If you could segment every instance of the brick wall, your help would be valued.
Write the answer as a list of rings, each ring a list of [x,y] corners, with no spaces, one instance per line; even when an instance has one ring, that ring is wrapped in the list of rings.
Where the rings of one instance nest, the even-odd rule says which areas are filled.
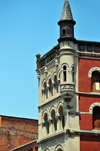
[[[19,118],[13,117],[1,116],[1,120],[0,133],[0,151],[8,151],[19,146],[24,144],[29,143],[29,142],[34,140],[37,139],[38,133],[38,121],[36,120],[31,119]]]
[[[80,129],[83,130],[87,130],[92,131],[93,129],[93,118],[92,114],[89,114],[89,109],[92,104],[96,102],[99,102],[100,104],[100,96],[98,95],[83,94],[79,94],[79,110],[81,114],[80,115]],[[94,67],[100,67],[100,60],[84,59],[80,58],[82,59],[79,59],[79,92],[91,93],[91,78],[88,77],[89,70]],[[80,150],[83,151],[100,151],[100,137],[96,136],[82,135],[80,137]]]
[[[86,136],[84,135],[80,137],[80,150],[83,151],[100,151],[100,137],[92,136]]]
[[[95,67],[99,67],[100,69],[100,60],[96,60],[86,59],[79,59],[79,91],[82,92],[91,92],[91,78],[88,78],[88,73],[91,68]]]

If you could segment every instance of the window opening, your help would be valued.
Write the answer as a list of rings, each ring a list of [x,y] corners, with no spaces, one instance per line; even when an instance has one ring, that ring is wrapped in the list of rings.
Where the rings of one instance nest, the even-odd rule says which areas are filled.
[[[93,112],[93,129],[95,129],[100,130],[100,107],[94,107]]]
[[[50,96],[53,96],[53,88],[52,83],[50,78],[49,83],[49,90]]]
[[[63,29],[63,35],[65,35],[66,31],[67,30]]]
[[[93,93],[94,92],[100,92],[100,73],[98,71],[94,71],[92,74],[91,83]]]
[[[59,151],[63,151],[60,149],[56,150]]]
[[[46,130],[46,133],[49,134],[49,126],[47,114],[45,112],[44,118]]]
[[[66,72],[66,66],[63,66],[63,80],[64,82],[68,80],[66,80],[67,74],[66,75],[67,70]]]
[[[46,86],[46,81],[44,84],[44,91],[45,99],[48,99],[48,94]]]
[[[57,122],[55,118],[55,112],[56,111],[52,110],[51,114],[53,127],[53,132],[57,130]]]

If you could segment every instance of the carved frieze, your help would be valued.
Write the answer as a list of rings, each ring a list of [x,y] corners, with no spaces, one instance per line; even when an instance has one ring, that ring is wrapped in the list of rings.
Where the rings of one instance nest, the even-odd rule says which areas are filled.
[[[75,88],[75,85],[73,84],[61,84],[60,87],[60,91],[67,90],[73,90],[74,92]]]

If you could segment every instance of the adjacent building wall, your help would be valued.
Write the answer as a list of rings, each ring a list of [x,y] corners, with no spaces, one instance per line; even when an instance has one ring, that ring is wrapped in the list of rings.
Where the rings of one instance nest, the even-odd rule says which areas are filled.
[[[36,139],[37,139],[38,133],[38,120],[28,119],[24,118],[20,118],[5,116],[1,116],[1,120],[0,133],[0,150],[3,151],[8,151],[12,149],[22,145],[30,142]]]

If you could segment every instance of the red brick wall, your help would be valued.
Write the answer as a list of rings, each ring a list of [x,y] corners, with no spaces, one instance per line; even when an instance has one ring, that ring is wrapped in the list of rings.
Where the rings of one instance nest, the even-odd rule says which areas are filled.
[[[81,136],[80,139],[80,150],[83,151],[100,151],[100,137],[90,136]]]
[[[0,151],[8,151],[19,146],[27,143],[36,139],[37,139],[38,133],[38,122],[39,121],[30,119],[18,118],[2,116],[1,118],[0,135]]]
[[[82,92],[91,92],[91,78],[88,78],[88,74],[89,70],[93,67],[100,67],[100,60],[96,60],[86,59],[79,59],[79,65],[78,63],[79,71],[79,91]]]
[[[93,128],[93,120],[92,115],[87,114],[89,113],[89,109],[92,104],[96,102],[100,102],[100,97],[95,95],[89,95],[83,94],[79,94],[79,111],[81,112],[80,117],[80,129],[83,130],[92,130]],[[83,59],[79,59],[79,65],[78,63],[79,71],[79,92],[82,92],[91,93],[91,78],[88,77],[89,70],[94,67],[100,67],[100,60]],[[100,137],[94,136],[93,136],[84,135],[80,136],[80,150],[83,151],[100,151]]]
[[[89,113],[89,109],[92,104],[96,102],[100,102],[100,97],[98,96],[92,96],[84,95],[80,95],[79,100],[79,108],[80,112],[85,112]],[[86,114],[82,113],[84,114],[80,114],[80,129],[88,130],[92,130],[93,129],[92,116],[93,115]]]

